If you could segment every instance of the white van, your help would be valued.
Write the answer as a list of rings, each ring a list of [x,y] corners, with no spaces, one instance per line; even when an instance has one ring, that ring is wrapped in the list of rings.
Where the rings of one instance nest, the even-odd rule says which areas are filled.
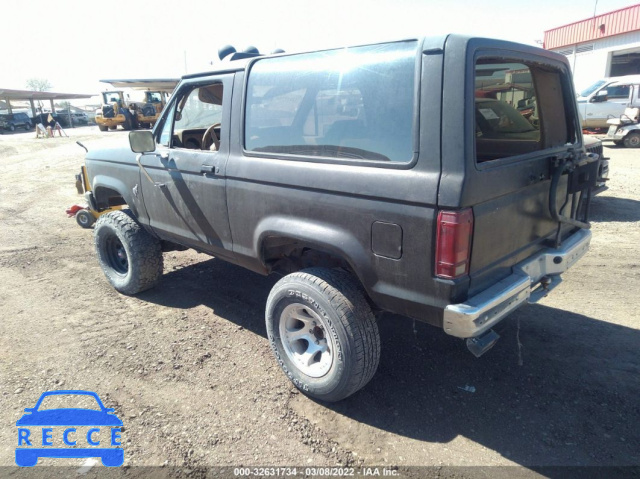
[[[619,118],[624,111],[626,106],[629,101],[629,94],[631,85],[640,83],[640,75],[627,75],[629,76],[611,77],[599,80],[584,90],[580,92],[577,98],[578,107],[582,121],[582,128],[608,128],[607,120],[613,118]]]

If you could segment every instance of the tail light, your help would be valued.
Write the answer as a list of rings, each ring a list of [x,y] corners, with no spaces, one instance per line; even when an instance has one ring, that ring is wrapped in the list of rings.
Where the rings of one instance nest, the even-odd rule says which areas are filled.
[[[447,279],[455,279],[468,273],[470,260],[470,252],[473,229],[473,211],[469,208],[464,210],[454,211],[440,211],[437,220],[435,269],[436,276]]]

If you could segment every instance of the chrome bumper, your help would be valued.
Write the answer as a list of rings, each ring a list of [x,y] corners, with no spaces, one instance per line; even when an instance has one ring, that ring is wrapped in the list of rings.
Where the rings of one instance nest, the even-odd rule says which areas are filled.
[[[492,327],[525,302],[535,303],[561,282],[560,274],[567,270],[574,264],[588,251],[591,235],[590,230],[579,230],[562,243],[564,244],[558,249],[548,248],[514,266],[511,275],[463,303],[450,305],[445,308],[443,326],[445,332],[453,336],[464,338],[476,337]],[[543,286],[539,281],[544,277],[552,280]]]

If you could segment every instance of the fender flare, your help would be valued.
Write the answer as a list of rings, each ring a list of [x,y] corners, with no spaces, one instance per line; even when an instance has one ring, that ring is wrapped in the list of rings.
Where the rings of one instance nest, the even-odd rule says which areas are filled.
[[[366,290],[370,292],[377,279],[368,250],[368,245],[363,245],[349,232],[331,224],[310,221],[306,219],[279,215],[266,217],[259,222],[255,229],[253,249],[262,264],[266,268],[263,246],[266,239],[273,236],[291,239],[333,255],[347,262]]]
[[[93,193],[94,199],[98,202],[97,196],[100,189],[108,189],[117,192],[124,200],[127,205],[132,211],[135,216],[138,216],[138,213],[135,199],[130,188],[128,188],[124,182],[118,179],[104,175],[96,175],[92,180],[91,189]]]

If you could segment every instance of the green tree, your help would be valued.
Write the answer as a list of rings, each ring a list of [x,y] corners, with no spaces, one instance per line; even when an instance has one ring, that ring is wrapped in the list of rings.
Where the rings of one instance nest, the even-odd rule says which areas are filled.
[[[41,92],[46,91],[51,89],[52,87],[50,83],[47,79],[39,78],[31,78],[26,81],[27,90],[28,89],[33,91],[37,91]],[[37,103],[39,112],[42,112],[43,106],[42,101],[38,100]]]
[[[28,89],[35,91],[49,91],[52,87],[50,83],[47,79],[39,78],[31,78],[26,81],[26,85]]]

